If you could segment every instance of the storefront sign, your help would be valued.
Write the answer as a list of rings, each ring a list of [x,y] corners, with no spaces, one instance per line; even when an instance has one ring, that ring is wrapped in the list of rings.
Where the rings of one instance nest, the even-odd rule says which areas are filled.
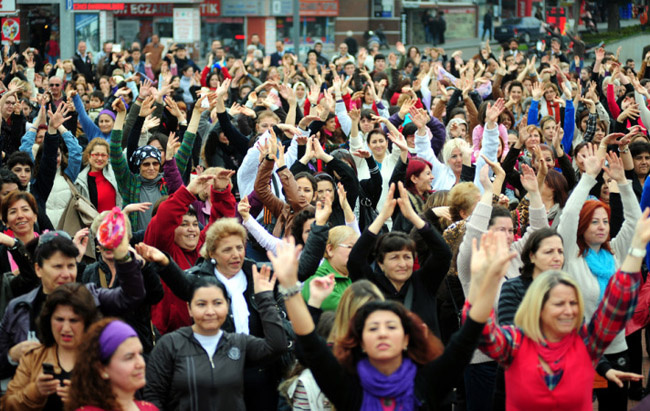
[[[476,37],[477,13],[477,8],[473,6],[466,7],[442,8],[444,12],[444,17],[448,29],[445,34],[446,37],[452,39],[459,39]],[[449,28],[453,28],[453,30],[449,30]]]
[[[221,0],[221,16],[285,16],[292,15],[293,11],[293,0]],[[339,0],[300,0],[300,16],[337,16],[339,13]]]
[[[115,15],[119,17],[173,17],[173,4],[136,3],[125,4],[122,10],[115,11]],[[217,17],[221,15],[221,3],[217,0],[204,1],[199,6],[201,16],[208,17]]]
[[[10,17],[8,18],[3,18],[0,20],[2,29],[1,38],[2,41],[9,41],[20,42],[20,18],[16,17]]]
[[[124,3],[112,3],[109,2],[105,3],[73,3],[73,10],[78,11],[96,10],[115,11],[120,11],[124,10]]]
[[[189,43],[200,40],[200,10],[197,8],[174,8],[173,13],[173,37],[176,42],[185,43]]]
[[[338,16],[338,0],[326,0],[322,1],[318,0],[300,0],[300,16]]]
[[[16,1],[14,0],[0,0],[0,13],[14,13],[16,10]]]

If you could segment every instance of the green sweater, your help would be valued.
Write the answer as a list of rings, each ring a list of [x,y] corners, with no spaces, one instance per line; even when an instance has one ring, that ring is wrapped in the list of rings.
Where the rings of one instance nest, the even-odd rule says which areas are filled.
[[[324,311],[335,311],[343,293],[351,284],[352,282],[349,277],[339,274],[325,258],[314,275],[313,275],[306,280],[303,287],[302,292],[305,301],[309,301],[310,295],[309,285],[313,278],[322,277],[334,273],[335,275],[335,283],[333,292],[322,302],[321,309]]]

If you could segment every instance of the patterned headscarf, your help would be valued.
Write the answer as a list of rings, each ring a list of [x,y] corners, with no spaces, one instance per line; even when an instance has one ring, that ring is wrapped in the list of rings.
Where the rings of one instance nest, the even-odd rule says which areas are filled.
[[[143,146],[138,148],[131,156],[130,161],[136,168],[139,168],[141,163],[148,158],[152,158],[156,159],[160,164],[161,160],[161,154],[158,148],[150,145],[146,145],[148,146]]]

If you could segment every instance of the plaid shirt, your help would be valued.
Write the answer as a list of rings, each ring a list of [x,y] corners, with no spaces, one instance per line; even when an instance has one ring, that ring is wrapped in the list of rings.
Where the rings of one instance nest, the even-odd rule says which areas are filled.
[[[591,142],[593,140],[596,130],[596,128],[598,116],[596,113],[589,113],[588,118],[586,125],[585,131],[583,137],[583,141],[587,142]]]
[[[610,280],[605,294],[588,325],[584,323],[578,331],[579,335],[583,340],[591,358],[592,366],[595,367],[607,347],[619,332],[623,330],[628,319],[632,317],[637,301],[640,284],[640,272],[632,273],[625,273],[619,270]],[[497,361],[506,368],[512,363],[525,337],[523,331],[514,325],[499,327],[493,311],[484,328],[478,347],[486,354]],[[545,376],[547,386],[551,389],[557,385],[562,374],[562,369],[558,374]],[[468,314],[471,304],[466,302],[463,311],[463,320]]]

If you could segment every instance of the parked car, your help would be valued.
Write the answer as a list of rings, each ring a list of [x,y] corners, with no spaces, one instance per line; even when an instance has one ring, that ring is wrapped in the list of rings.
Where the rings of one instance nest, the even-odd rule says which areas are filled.
[[[510,18],[503,20],[501,26],[495,28],[494,38],[500,42],[505,42],[513,38],[515,38],[522,43],[530,44],[530,43],[535,42],[539,39],[544,38],[545,34],[541,31],[542,22],[534,17],[524,17],[520,18]]]

